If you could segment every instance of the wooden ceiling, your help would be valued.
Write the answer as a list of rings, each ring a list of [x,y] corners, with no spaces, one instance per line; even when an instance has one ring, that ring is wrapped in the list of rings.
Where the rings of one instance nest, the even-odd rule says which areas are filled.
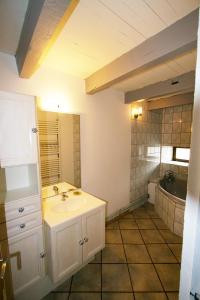
[[[140,44],[150,37],[156,34],[197,8],[199,4],[199,0],[122,0],[118,1],[114,0],[81,0],[78,6],[65,27],[55,44],[50,51],[44,63],[46,66],[84,78],[85,78],[123,54]],[[123,90],[129,88],[126,82],[124,87],[120,84],[115,87]],[[159,73],[169,68],[165,65],[160,69]],[[168,73],[173,72],[171,66]]]
[[[113,85],[113,88],[123,91],[127,92],[128,91],[136,89],[139,89],[145,86],[153,84],[159,81],[164,81],[168,79],[177,77],[178,76],[193,70],[195,70],[196,62],[196,50],[194,50],[190,52],[180,56],[163,64],[158,65],[146,71]]]
[[[14,55],[15,55],[17,48],[25,16],[28,4],[28,0],[0,0],[0,51]]]

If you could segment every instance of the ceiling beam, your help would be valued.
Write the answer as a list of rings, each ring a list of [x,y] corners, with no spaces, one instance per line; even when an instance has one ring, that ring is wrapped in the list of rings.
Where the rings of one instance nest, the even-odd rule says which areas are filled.
[[[79,2],[79,0],[30,0],[27,10],[24,22],[16,55],[16,61],[20,77],[29,78],[37,69],[41,64],[48,51],[55,41]]]
[[[195,73],[196,72],[193,71],[189,72],[172,79],[170,79],[153,84],[144,87],[137,90],[130,91],[125,93],[125,103],[128,104],[141,99],[145,99],[156,98],[161,97],[167,95],[177,94],[181,93],[194,91],[195,81]]]
[[[85,80],[86,93],[93,94],[101,90],[109,87],[113,84],[144,71],[150,68],[174,58],[179,55],[196,48],[197,40],[198,18],[198,10],[196,10],[152,37],[148,39],[139,45],[96,72],[87,78]]]
[[[170,107],[176,106],[180,105],[191,104],[194,102],[194,93],[192,92],[189,93],[181,94],[158,99],[156,100],[148,100],[147,103],[147,109],[150,110],[160,109]]]

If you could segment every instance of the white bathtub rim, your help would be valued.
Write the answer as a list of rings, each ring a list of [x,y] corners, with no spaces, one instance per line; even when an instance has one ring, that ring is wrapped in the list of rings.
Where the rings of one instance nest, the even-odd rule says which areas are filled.
[[[177,203],[181,205],[182,205],[186,206],[185,205],[186,200],[180,198],[172,194],[167,191],[162,187],[161,186],[159,182],[158,187],[161,191],[162,192],[167,195],[170,199]]]

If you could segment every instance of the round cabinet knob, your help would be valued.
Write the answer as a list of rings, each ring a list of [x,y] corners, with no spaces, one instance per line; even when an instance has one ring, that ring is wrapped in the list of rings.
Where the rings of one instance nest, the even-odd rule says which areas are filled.
[[[87,243],[89,239],[86,237],[84,239],[85,244],[86,243]]]
[[[21,230],[22,229],[25,228],[26,225],[23,223],[21,224],[20,225]]]
[[[81,241],[80,239],[79,244],[81,247],[84,243],[84,241],[82,240]]]
[[[47,255],[45,254],[47,253],[43,252],[41,253],[40,254],[40,258],[43,258]]]
[[[21,213],[24,211],[24,207],[20,207],[18,210],[20,214]]]

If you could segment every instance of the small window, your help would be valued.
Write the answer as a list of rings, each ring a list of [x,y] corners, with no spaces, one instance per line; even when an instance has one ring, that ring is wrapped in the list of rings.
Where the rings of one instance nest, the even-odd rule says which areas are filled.
[[[173,160],[176,161],[185,162],[189,162],[190,156],[190,148],[183,148],[177,147],[173,147]]]

